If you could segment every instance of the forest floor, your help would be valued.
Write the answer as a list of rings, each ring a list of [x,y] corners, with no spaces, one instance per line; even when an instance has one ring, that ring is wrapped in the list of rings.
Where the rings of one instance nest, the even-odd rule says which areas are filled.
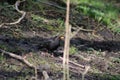
[[[0,49],[2,49],[15,54],[22,56],[26,56],[26,60],[27,60],[32,64],[37,65],[35,66],[39,67],[38,74],[39,80],[44,80],[43,76],[42,71],[46,71],[51,79],[54,80],[62,80],[62,74],[63,76],[62,69],[62,61],[60,57],[61,55],[56,57],[51,55],[53,53],[45,52],[38,48],[38,46],[46,40],[58,34],[65,36],[64,35],[64,27],[65,11],[63,10],[59,10],[55,8],[48,6],[50,7],[45,7],[44,6],[45,10],[40,9],[40,11],[28,11],[25,18],[18,24],[14,25],[6,26],[1,27],[0,32]],[[85,80],[120,80],[120,34],[116,33],[113,32],[104,25],[100,23],[89,17],[77,12],[71,10],[70,21],[71,26],[72,24],[72,33],[77,32],[75,31],[79,29],[79,31],[75,36],[71,38],[71,48],[70,60],[80,65],[80,64],[84,66],[90,66],[90,67],[89,71],[85,75]],[[34,76],[34,70],[31,69],[19,61],[3,54],[1,52],[0,57],[0,80],[31,80]],[[1,8],[0,7],[1,12],[0,15],[1,21],[0,19],[0,24],[4,22],[10,22],[17,18],[13,15],[16,15],[20,16],[13,10],[14,11],[9,11],[9,9]],[[70,79],[73,80],[81,80],[82,75],[81,72],[81,68],[77,66],[77,67],[73,65],[70,69]],[[85,28],[84,29],[80,29],[81,28]],[[12,16],[10,15],[13,14]],[[82,72],[84,71],[83,69]]]

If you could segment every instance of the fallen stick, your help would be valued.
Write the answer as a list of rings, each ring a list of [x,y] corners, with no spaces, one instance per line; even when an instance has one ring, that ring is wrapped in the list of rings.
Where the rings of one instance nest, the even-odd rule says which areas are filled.
[[[10,52],[8,52],[4,50],[0,49],[0,52],[4,54],[9,55],[9,56],[21,61],[22,62],[28,66],[29,67],[34,69],[35,71],[35,80],[37,80],[37,70],[36,66],[35,66],[29,62],[24,58],[23,57]]]
[[[44,80],[52,80],[49,76],[47,72],[45,71],[42,72],[42,73],[44,77]]]
[[[69,63],[71,63],[75,65],[80,67],[84,68],[86,67],[80,64],[78,64],[74,62],[69,60]],[[64,59],[62,57],[58,57],[62,60]]]
[[[22,1],[16,1],[15,5],[15,9],[20,13],[22,14],[22,15],[17,21],[9,23],[2,23],[0,26],[1,27],[4,25],[13,25],[18,23],[25,17],[26,13],[26,12],[19,10],[18,5],[19,7],[20,3],[26,1],[24,0]]]
[[[9,56],[19,60],[26,64],[28,66],[32,68],[35,68],[35,66],[27,61],[26,59],[21,56],[15,54],[10,52],[8,52],[4,50],[0,49],[0,52],[4,54],[9,55]]]

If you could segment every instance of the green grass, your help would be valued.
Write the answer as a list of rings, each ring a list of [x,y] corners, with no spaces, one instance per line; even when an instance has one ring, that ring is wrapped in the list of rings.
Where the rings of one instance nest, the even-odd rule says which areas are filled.
[[[103,79],[114,80],[119,80],[120,79],[120,75],[103,75],[101,76]]]
[[[48,19],[42,16],[37,15],[33,14],[32,13],[31,17],[34,24],[36,26],[39,28],[43,28],[50,31],[61,32],[63,31],[65,27],[64,26],[64,21],[58,18],[59,19]]]
[[[71,0],[71,4],[75,4],[77,5],[76,10],[80,12],[81,14],[81,12],[86,15],[91,17],[98,21],[99,23],[103,23],[104,24],[114,32],[115,32],[119,33],[120,31],[120,27],[119,27],[120,25],[118,19],[120,9],[115,7],[113,3],[109,1],[110,2],[106,2],[105,0]],[[50,5],[46,6],[48,5],[44,6],[41,2],[38,1],[40,0],[36,1],[33,1],[31,0],[27,3],[32,4],[33,4],[32,7],[31,6],[30,4],[29,6],[27,7],[31,9],[30,10],[34,8],[31,8],[34,7],[38,10],[43,14],[47,14],[45,12],[46,9],[48,9],[48,6],[51,7],[51,9],[53,9],[56,11],[58,10],[54,9],[54,7],[55,6],[49,6]],[[46,25],[48,26],[39,24],[36,23],[36,25],[39,25],[37,26],[41,25],[41,26],[46,28],[47,26],[48,30],[54,30],[55,27],[54,27],[50,25]],[[42,19],[38,17],[36,17],[40,19],[36,19],[34,15],[34,17],[35,19],[33,20],[37,20],[37,22],[40,20]],[[44,2],[50,1],[48,0],[41,0]],[[66,2],[66,0],[64,0],[62,1]],[[58,12],[60,10],[59,8]],[[63,21],[62,23],[64,23]]]
[[[6,59],[3,53],[0,53],[0,64],[4,63]]]
[[[83,12],[82,13],[91,17],[95,19],[100,22],[101,22],[106,25],[108,26],[108,29],[109,27],[112,31],[116,32],[120,32],[120,27],[116,27],[119,26],[118,21],[119,23],[118,19],[119,13],[119,9],[114,6],[114,4],[113,4],[109,2],[109,3],[102,0],[79,0],[78,3],[79,3],[76,8],[79,12]]]
[[[116,63],[120,63],[120,58],[114,58],[116,57],[112,58],[112,62]]]
[[[72,46],[70,48],[70,55],[75,54],[79,53],[78,52],[78,49],[76,47]]]

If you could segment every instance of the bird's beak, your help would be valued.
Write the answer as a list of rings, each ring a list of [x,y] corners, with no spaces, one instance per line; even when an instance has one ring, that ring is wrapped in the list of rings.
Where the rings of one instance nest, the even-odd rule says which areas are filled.
[[[60,37],[61,40],[65,40],[65,37],[63,36]]]

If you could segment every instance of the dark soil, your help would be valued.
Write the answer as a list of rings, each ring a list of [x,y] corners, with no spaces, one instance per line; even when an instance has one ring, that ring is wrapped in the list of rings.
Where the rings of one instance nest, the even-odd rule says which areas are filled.
[[[96,27],[99,23],[98,23],[94,20],[90,18],[77,13],[76,13],[74,14],[73,14],[76,18],[71,17],[71,21],[70,22],[73,27],[75,25],[71,23],[74,21],[77,26],[84,26],[85,29],[91,29],[95,31],[96,32],[79,31],[76,36],[73,37],[70,42],[72,44],[69,46],[74,46],[79,51],[77,51],[73,54],[70,55],[70,60],[71,60],[79,64],[85,65],[89,65],[92,67],[91,68],[85,76],[85,80],[120,80],[120,34],[113,33],[112,31],[108,29],[105,25],[101,25]],[[40,80],[44,80],[43,79],[42,71],[45,70],[49,73],[48,74],[52,80],[62,80],[62,71],[61,67],[62,63],[63,62],[59,61],[59,56],[62,56],[62,54],[52,57],[52,54],[56,54],[57,53],[53,53],[58,49],[51,51],[47,50],[46,46],[40,47],[38,46],[42,45],[46,45],[46,41],[55,36],[52,34],[56,35],[56,31],[49,30],[45,28],[41,27],[42,28],[36,27],[30,19],[30,13],[28,13],[24,20],[20,23],[16,25],[9,26],[5,29],[4,26],[0,29],[0,49],[4,49],[5,50],[22,56],[26,56],[27,54],[27,59],[32,63],[38,66],[39,68],[38,72],[38,76]],[[0,54],[0,80],[28,80],[32,79],[34,75],[34,71],[33,71],[19,61],[16,60],[2,54]],[[58,18],[62,18],[63,21],[64,19],[64,12],[59,13],[59,12],[52,11],[44,15],[41,16],[47,18],[45,19],[51,18],[49,19]],[[78,71],[71,70],[70,72],[70,76],[71,80],[81,80],[81,73]],[[1,23],[5,20],[6,22],[8,18],[4,17],[0,12],[0,17],[2,17]],[[85,61],[80,57],[82,56],[86,58],[90,57],[91,61]],[[57,48],[62,47],[63,49],[63,44]],[[52,26],[56,28],[56,25]],[[32,54],[32,57],[29,55]],[[102,26],[102,30],[101,28],[100,26]],[[74,31],[76,30],[71,30]]]

